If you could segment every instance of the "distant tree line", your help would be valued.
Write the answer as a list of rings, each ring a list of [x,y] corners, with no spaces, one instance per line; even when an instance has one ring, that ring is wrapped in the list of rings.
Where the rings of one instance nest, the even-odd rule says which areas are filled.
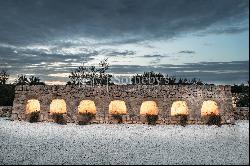
[[[78,67],[70,73],[69,78],[67,85],[80,85],[78,86],[87,85],[93,86],[100,85],[113,85],[112,79],[113,75],[106,73],[110,66],[107,59],[101,60],[98,66],[85,66],[83,65]],[[156,73],[152,71],[148,72],[144,72],[143,74],[137,74],[132,77],[131,81],[133,85],[208,85],[199,79],[195,78],[191,79],[183,78],[177,78],[173,76],[165,75],[161,73]],[[40,78],[36,76],[32,76],[28,77],[25,75],[18,75],[18,77],[13,84],[7,84],[10,74],[4,68],[0,72],[0,106],[12,105],[14,99],[15,91],[15,85],[46,85]],[[249,80],[247,85],[242,84],[240,85],[233,85],[231,88],[233,96],[235,96],[236,100],[236,107],[249,107]]]
[[[234,98],[235,96],[236,106],[237,107],[249,107],[249,82],[248,80],[248,85],[240,84],[241,85],[236,85],[236,84],[231,87],[231,91]]]
[[[45,85],[45,83],[41,81],[39,77],[34,76],[30,76],[29,78],[24,75],[21,75],[15,80],[14,84],[17,85]]]
[[[8,79],[9,79],[9,75],[7,71],[8,70],[2,69],[0,72],[0,85],[5,85]]]
[[[204,85],[205,83],[199,79],[195,78],[191,79],[192,80],[185,78],[180,78],[178,79],[174,76],[172,76],[164,75],[160,73],[156,73],[152,71],[148,72],[144,72],[143,74],[137,74],[132,77],[131,81],[133,85]]]
[[[249,93],[249,82],[248,80],[247,85],[243,84],[243,83],[239,85],[233,84],[235,85],[231,86],[231,92],[234,93]]]
[[[19,77],[14,81],[13,85],[45,85],[45,83],[41,81],[41,79],[39,77],[31,75],[32,76],[28,77],[25,75],[22,74],[17,76]],[[7,83],[8,78],[9,80],[9,75],[6,69],[2,69],[0,72],[0,85],[6,85]]]
[[[24,75],[19,75],[17,79],[11,84],[7,84],[9,77],[10,76],[7,70],[6,69],[2,69],[0,72],[0,106],[12,106],[13,104],[14,99],[15,95],[15,86],[18,85],[45,85],[45,83],[41,81],[39,77],[33,76],[28,77]]]

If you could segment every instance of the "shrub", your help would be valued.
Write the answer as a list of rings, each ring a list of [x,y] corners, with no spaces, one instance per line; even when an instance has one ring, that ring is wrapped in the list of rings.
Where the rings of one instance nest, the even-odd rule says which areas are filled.
[[[122,115],[120,114],[112,114],[112,116],[116,121],[117,119],[118,123],[122,123],[123,122],[122,117]]]
[[[55,120],[53,121],[59,124],[66,125],[67,123],[62,113],[53,113],[52,115],[52,119]]]
[[[78,124],[81,125],[85,125],[89,123],[95,116],[95,114],[88,112],[86,113],[79,113],[79,119]]]
[[[149,125],[155,125],[157,120],[158,120],[158,115],[154,115],[146,114],[146,119]]]
[[[6,84],[4,85],[0,85],[0,106],[13,106],[13,102],[15,97],[15,85]]]
[[[31,123],[38,122],[40,111],[33,111],[35,112],[31,112],[29,115],[29,122]]]
[[[179,124],[182,126],[186,126],[187,125],[188,117],[187,115],[183,114],[179,114],[175,116],[179,117]]]
[[[213,113],[209,115],[206,116],[208,116],[207,125],[214,125],[221,126],[221,116],[220,115],[216,115]]]

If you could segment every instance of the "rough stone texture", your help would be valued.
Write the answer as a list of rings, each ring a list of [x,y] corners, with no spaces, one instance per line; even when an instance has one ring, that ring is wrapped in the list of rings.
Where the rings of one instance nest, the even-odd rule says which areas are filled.
[[[234,108],[234,119],[237,120],[249,120],[249,107],[238,107]]]
[[[135,85],[117,85],[109,86],[108,91],[106,86],[100,87],[81,87],[69,85],[65,86],[59,85],[39,85],[35,86],[17,86],[15,92],[15,97],[13,105],[12,118],[14,120],[25,120],[25,108],[28,100],[32,99],[36,99],[40,101],[41,108],[40,121],[51,121],[49,114],[50,104],[53,99],[64,99],[67,106],[67,118],[68,122],[77,122],[78,106],[81,100],[93,100],[95,103],[97,111],[95,123],[112,123],[112,119],[108,113],[109,105],[112,100],[123,100],[126,104],[128,114],[123,116],[123,123],[141,123],[143,118],[140,114],[140,107],[143,101],[155,101],[159,109],[159,117],[158,124],[166,124],[175,123],[175,120],[170,115],[172,103],[179,100],[186,101],[189,109],[188,119],[190,124],[198,124],[202,123],[200,114],[203,101],[212,100],[218,104],[222,118],[222,123],[232,123],[233,119],[232,95],[230,86],[224,86],[220,85],[216,86],[212,85],[167,85],[157,86]]]
[[[12,106],[0,106],[0,117],[11,117],[12,111]]]

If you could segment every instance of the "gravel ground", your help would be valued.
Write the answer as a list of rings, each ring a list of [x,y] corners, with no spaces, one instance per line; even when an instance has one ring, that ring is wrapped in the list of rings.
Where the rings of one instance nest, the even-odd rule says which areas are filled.
[[[74,124],[69,124],[64,126],[52,123],[33,123],[14,121],[10,121],[4,118],[0,118],[0,164],[133,164],[227,164],[249,164],[249,121],[237,121],[236,125],[231,125],[219,127],[215,126],[195,125],[190,125],[185,127],[170,125],[159,125],[155,126],[124,124],[121,125],[101,124],[81,126]]]

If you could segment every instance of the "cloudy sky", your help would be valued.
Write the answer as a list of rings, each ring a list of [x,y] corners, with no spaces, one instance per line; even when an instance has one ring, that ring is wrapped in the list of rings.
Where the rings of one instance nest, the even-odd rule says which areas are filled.
[[[127,76],[145,71],[153,71],[165,73],[179,77],[196,77],[208,82],[218,84],[231,84],[249,81],[249,0],[243,0],[73,0],[0,0],[0,68],[7,68],[11,75],[10,81],[14,80],[18,74],[36,75],[48,83],[58,84],[68,81],[68,73],[83,63],[87,65],[97,65],[101,59],[108,57],[111,68],[109,72],[117,76]]]

